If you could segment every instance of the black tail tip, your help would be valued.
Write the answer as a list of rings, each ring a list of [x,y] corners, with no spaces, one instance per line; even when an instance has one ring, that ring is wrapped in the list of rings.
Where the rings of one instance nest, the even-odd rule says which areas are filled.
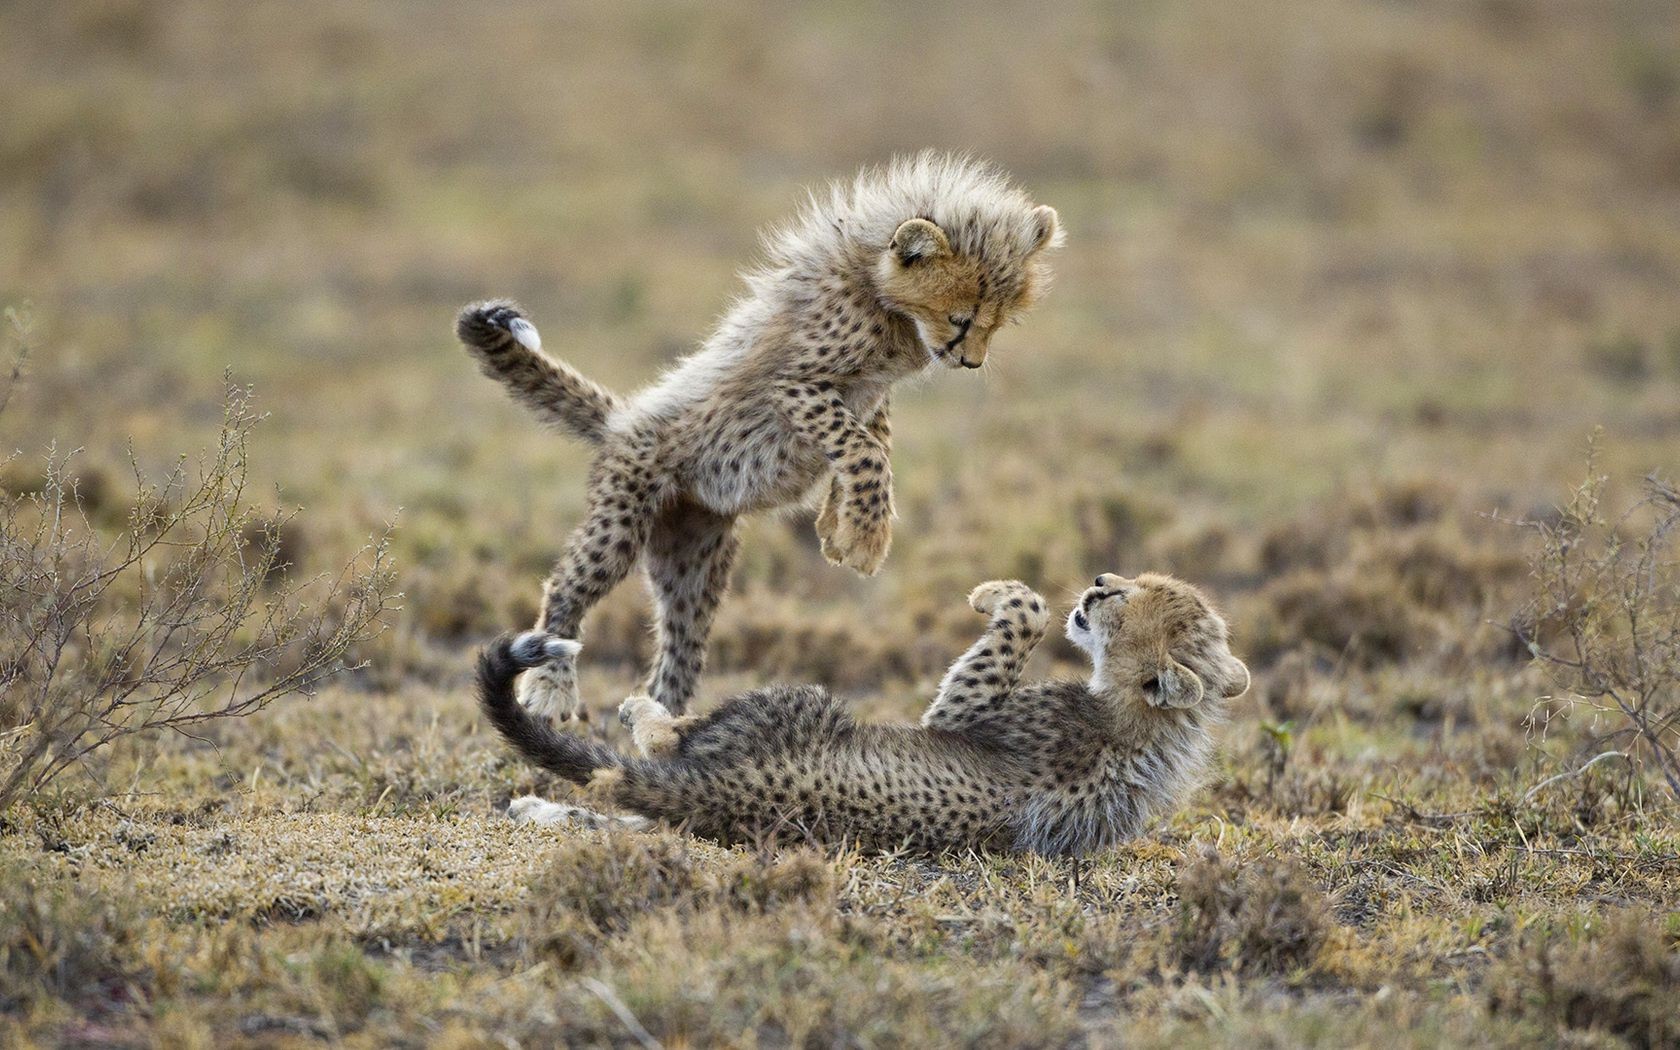
[[[501,688],[522,672],[558,660],[567,660],[575,657],[581,647],[578,641],[558,638],[538,629],[517,633],[505,633],[492,640],[478,654],[479,677],[481,684],[493,691]]]
[[[508,681],[532,665],[519,659],[516,649],[516,642],[519,636],[512,633],[504,633],[488,643],[479,651],[477,660],[481,683],[488,684]]]

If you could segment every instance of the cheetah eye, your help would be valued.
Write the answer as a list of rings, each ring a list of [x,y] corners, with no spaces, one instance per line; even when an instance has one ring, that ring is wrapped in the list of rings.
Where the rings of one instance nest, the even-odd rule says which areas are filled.
[[[969,323],[971,318],[955,315],[949,315],[948,320],[950,324],[960,327]]]

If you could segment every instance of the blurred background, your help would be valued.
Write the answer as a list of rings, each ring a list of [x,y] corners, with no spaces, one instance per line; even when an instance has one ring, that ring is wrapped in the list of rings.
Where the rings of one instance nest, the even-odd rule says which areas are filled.
[[[1521,576],[1507,533],[1476,557],[1485,514],[1543,511],[1580,479],[1587,436],[1602,425],[1604,465],[1627,478],[1674,464],[1680,413],[1680,11],[1668,0],[1405,0],[1035,4],[461,3],[18,3],[0,8],[0,301],[33,304],[35,354],[3,428],[8,448],[80,447],[84,478],[122,477],[129,446],[148,470],[204,445],[218,423],[225,371],[268,412],[251,457],[277,508],[301,505],[288,550],[308,566],[339,565],[369,532],[394,519],[407,609],[378,664],[391,681],[458,674],[461,647],[533,615],[538,581],[581,507],[584,450],[534,427],[454,346],[450,320],[462,302],[495,293],[525,302],[551,350],[612,387],[631,390],[699,341],[734,293],[764,226],[790,214],[807,188],[923,146],[972,151],[995,160],[1064,217],[1055,291],[1025,325],[1006,333],[984,375],[939,374],[895,399],[898,541],[883,576],[865,582],[820,561],[806,516],[756,522],[718,640],[718,667],[819,677],[857,688],[934,674],[968,626],[960,595],[977,579],[1018,574],[1058,596],[1098,570],[1170,568],[1210,584],[1238,610],[1239,632],[1261,661],[1305,645],[1335,655],[1393,628],[1359,602],[1419,603],[1415,623],[1379,653],[1431,653],[1498,609],[1439,605],[1442,581]],[[1284,577],[1302,593],[1368,585],[1373,557],[1408,561],[1426,541],[1439,579],[1292,613]],[[602,610],[591,639],[596,667],[632,670],[646,648],[633,586]],[[890,643],[855,625],[898,624]]]

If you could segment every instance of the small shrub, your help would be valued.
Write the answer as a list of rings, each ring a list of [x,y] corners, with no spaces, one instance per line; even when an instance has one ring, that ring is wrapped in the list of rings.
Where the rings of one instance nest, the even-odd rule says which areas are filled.
[[[1522,558],[1447,519],[1448,495],[1434,485],[1414,484],[1382,488],[1329,515],[1275,530],[1263,540],[1259,552],[1261,568],[1272,579],[1258,595],[1252,618],[1251,653],[1263,664],[1300,650],[1355,668],[1371,668],[1423,657],[1509,658],[1509,644],[1486,624],[1487,613],[1519,590],[1527,565]]]
[[[1392,580],[1348,570],[1332,575],[1304,569],[1271,583],[1262,594],[1263,606],[1255,640],[1255,656],[1261,660],[1276,657],[1302,644],[1324,651],[1330,658],[1346,658],[1356,666],[1367,667],[1396,662],[1415,654],[1442,637],[1441,629],[1427,611],[1406,600]]]
[[[1157,503],[1129,494],[1112,493],[1099,496],[1081,496],[1074,508],[1074,518],[1080,540],[1081,563],[1085,565],[1116,566],[1127,564],[1148,539],[1170,522],[1171,512]]]
[[[1680,801],[1680,549],[1680,490],[1653,475],[1644,480],[1642,497],[1624,512],[1611,516],[1604,508],[1605,477],[1594,473],[1589,458],[1589,476],[1554,520],[1525,522],[1539,539],[1532,560],[1534,594],[1513,620],[1512,631],[1553,680],[1563,696],[1540,707],[1530,721],[1537,724],[1583,705],[1607,719],[1611,728],[1593,733],[1593,746],[1601,755],[1619,749],[1635,762],[1648,763]]]
[[[61,883],[45,888],[25,872],[0,871],[0,1014],[21,1011],[38,1001],[55,999],[95,1006],[103,999],[110,1006],[126,998],[129,984],[144,983],[141,921],[123,901],[73,892],[73,887]]]
[[[760,914],[791,905],[834,900],[832,869],[820,854],[805,849],[778,854],[733,855],[720,864],[704,864],[691,852],[690,844],[678,837],[604,835],[570,842],[533,883],[526,918],[528,950],[566,967],[576,967],[592,959],[601,943],[626,931],[636,919],[657,912],[691,915],[707,910]]]
[[[1179,881],[1180,910],[1178,923],[1171,938],[1171,951],[1178,966],[1204,972],[1228,967],[1244,973],[1282,975],[1314,965],[1334,925],[1323,896],[1294,863],[1269,857],[1252,864],[1237,865],[1210,851],[1184,869]]]
[[[192,470],[184,460],[159,483],[150,483],[135,466],[135,495],[124,524],[112,532],[92,522],[64,457],[52,453],[36,491],[0,493],[0,811],[121,737],[167,730],[187,732],[205,722],[250,714],[285,696],[309,692],[348,667],[346,656],[356,644],[379,633],[396,597],[386,543],[378,539],[339,574],[299,580],[284,567],[299,551],[299,533],[289,517],[274,517],[255,510],[246,490],[248,442],[258,420],[248,390],[230,388],[217,444]]]
[[[1641,1049],[1680,1046],[1680,1014],[1675,1008],[1680,1001],[1680,946],[1673,935],[1661,932],[1659,917],[1637,912],[1625,912],[1612,918],[1601,932],[1580,943],[1571,943],[1555,933],[1534,938],[1493,970],[1487,983],[1489,1010],[1543,1020],[1559,1028],[1608,1032]]]
[[[576,916],[602,935],[622,931],[637,915],[681,901],[695,892],[701,877],[687,845],[674,837],[603,836],[591,840],[579,839],[562,848],[531,886],[532,910],[529,917],[535,925],[558,916]]]
[[[1622,334],[1589,344],[1586,351],[1587,362],[1594,372],[1615,382],[1630,384],[1642,382],[1650,378],[1653,372],[1651,351],[1647,344],[1636,336]]]
[[[810,849],[798,849],[771,856],[761,854],[734,857],[713,879],[713,892],[734,910],[753,912],[769,912],[786,905],[831,901],[835,893],[833,869],[822,855]]]
[[[861,689],[912,676],[918,663],[915,643],[927,633],[884,630],[848,614],[814,613],[793,600],[754,589],[723,606],[710,645],[710,666],[717,671],[747,671],[770,678],[814,681],[838,690]],[[942,651],[939,658],[948,659],[948,651]]]
[[[1436,523],[1446,518],[1454,503],[1455,494],[1452,489],[1436,481],[1427,479],[1411,479],[1385,483],[1355,497],[1351,502],[1348,513],[1349,523],[1358,528],[1372,529],[1409,527]]]

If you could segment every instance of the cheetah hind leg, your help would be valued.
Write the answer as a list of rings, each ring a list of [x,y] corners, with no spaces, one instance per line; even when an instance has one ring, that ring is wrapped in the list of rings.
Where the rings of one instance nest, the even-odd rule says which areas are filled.
[[[516,681],[516,695],[521,705],[533,715],[562,722],[585,719],[577,688],[576,657],[581,648],[581,643],[533,630],[525,632],[515,639],[512,652],[515,658],[528,667]]]
[[[632,739],[639,753],[646,758],[661,758],[674,753],[679,743],[682,728],[696,720],[695,716],[674,716],[662,705],[647,695],[634,695],[622,702],[618,710],[621,724],[631,731]]]

